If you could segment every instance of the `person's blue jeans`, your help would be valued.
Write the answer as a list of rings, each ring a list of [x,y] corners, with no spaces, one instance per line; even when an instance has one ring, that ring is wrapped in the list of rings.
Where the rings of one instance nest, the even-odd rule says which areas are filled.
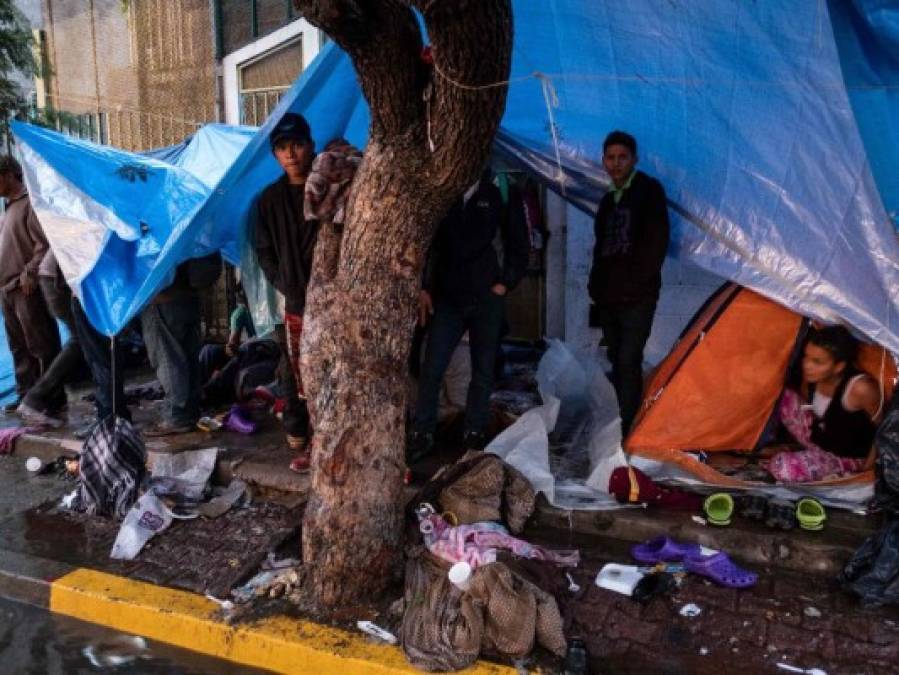
[[[89,367],[95,387],[95,401],[98,419],[102,420],[113,414],[113,397],[115,400],[115,414],[130,421],[131,417],[125,399],[121,353],[117,343],[114,360],[109,338],[98,332],[90,323],[78,299],[73,296],[71,304],[74,331],[85,360]],[[113,393],[113,381],[116,385]],[[112,371],[115,362],[115,373]]]
[[[494,366],[504,319],[504,297],[488,292],[471,305],[462,306],[446,301],[437,300],[428,335],[424,362],[421,373],[414,425],[415,432],[431,434],[436,429],[440,386],[453,353],[467,329],[469,334],[472,377],[468,388],[465,417],[465,432],[485,433],[489,414],[489,403],[494,381]]]
[[[607,348],[608,357],[612,366],[612,381],[618,397],[623,434],[627,434],[639,410],[642,398],[643,376],[642,365],[645,345],[650,335],[656,306],[655,299],[634,303],[618,305],[603,305],[599,307],[599,321]]]
[[[164,422],[178,426],[195,424],[199,417],[201,392],[199,352],[201,348],[201,309],[198,295],[191,294],[179,298],[148,305],[141,315],[143,334],[148,356],[165,393]]]

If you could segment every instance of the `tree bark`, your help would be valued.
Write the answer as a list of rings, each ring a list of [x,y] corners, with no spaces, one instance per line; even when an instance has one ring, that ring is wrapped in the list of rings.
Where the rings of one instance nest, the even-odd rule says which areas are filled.
[[[372,114],[369,141],[351,193],[344,228],[324,225],[317,246],[312,278],[307,297],[302,353],[303,376],[314,431],[312,447],[312,491],[303,523],[303,552],[314,597],[324,607],[374,599],[402,574],[402,502],[407,364],[424,259],[437,224],[454,200],[478,177],[484,165],[505,105],[506,84],[474,90],[466,87],[501,83],[508,78],[512,40],[510,0],[293,0],[306,19],[323,29],[351,56]],[[440,73],[430,71],[420,58],[422,44],[413,6],[423,15]],[[430,92],[429,106],[422,98],[426,88]]]

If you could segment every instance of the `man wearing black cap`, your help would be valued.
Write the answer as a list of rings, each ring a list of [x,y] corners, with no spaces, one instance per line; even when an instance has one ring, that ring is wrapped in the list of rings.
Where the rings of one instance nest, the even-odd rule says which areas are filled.
[[[285,355],[279,373],[287,400],[287,408],[284,413],[284,424],[289,446],[299,453],[290,464],[291,470],[301,472],[309,469],[308,437],[308,416],[299,369],[299,352],[306,293],[318,231],[318,223],[304,219],[304,189],[314,156],[314,147],[308,123],[300,114],[286,113],[270,134],[271,150],[285,174],[265,189],[258,199],[255,241],[258,261],[268,281],[284,296],[285,304],[284,324],[278,327],[278,337]]]

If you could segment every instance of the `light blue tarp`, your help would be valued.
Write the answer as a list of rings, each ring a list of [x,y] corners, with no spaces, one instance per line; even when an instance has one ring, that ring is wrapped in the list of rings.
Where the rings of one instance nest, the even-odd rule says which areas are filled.
[[[843,72],[850,99],[866,148],[873,172],[888,212],[895,224],[899,229],[899,3],[894,0],[829,0],[829,4]]]
[[[674,216],[672,252],[818,319],[843,321],[898,353],[899,249],[883,200],[893,193],[885,182],[881,196],[842,71],[834,25],[825,2],[734,3],[732,0],[674,3],[669,0],[515,0],[513,74],[496,152],[532,170],[572,202],[591,211],[605,187],[598,165],[603,135],[615,127],[632,131],[640,141],[641,166],[665,184]],[[204,160],[191,167],[183,156],[190,153],[194,140],[175,158],[175,164],[89,145],[17,123],[14,128],[30,167],[26,178],[55,251],[72,245],[82,247],[75,262],[59,257],[67,276],[84,300],[89,317],[104,332],[118,331],[167,282],[174,265],[192,255],[221,246],[232,261],[249,248],[245,245],[253,197],[280,172],[269,151],[267,133],[286,110],[308,117],[318,146],[337,135],[364,145],[369,118],[349,60],[332,42],[285,95],[274,113],[231,162],[224,157],[238,148],[210,134],[208,145],[194,145]],[[891,18],[881,31],[876,2],[856,0],[855,20],[865,21],[878,35],[893,35]],[[217,158],[214,178],[202,175],[209,160],[201,146]]]

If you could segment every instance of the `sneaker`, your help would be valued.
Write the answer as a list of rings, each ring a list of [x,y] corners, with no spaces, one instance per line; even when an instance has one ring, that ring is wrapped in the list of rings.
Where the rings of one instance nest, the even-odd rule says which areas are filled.
[[[311,464],[311,453],[308,451],[303,451],[294,458],[289,465],[290,470],[296,473],[305,473],[309,471]]]
[[[59,428],[64,425],[64,421],[32,407],[23,401],[18,405],[18,414],[27,422],[36,425],[54,428]]]
[[[14,414],[17,412],[20,402],[16,400],[16,402],[4,405],[3,408],[3,412],[7,414]]]
[[[408,436],[406,449],[407,461],[408,464],[414,464],[419,462],[432,452],[434,444],[434,435],[431,433],[426,433],[413,431]]]
[[[143,431],[143,435],[147,437],[161,437],[179,434],[183,434],[193,432],[196,428],[195,424],[179,423],[164,421],[149,427]]]
[[[466,431],[463,437],[463,447],[467,450],[483,450],[487,443],[486,435],[482,432],[470,431]]]

